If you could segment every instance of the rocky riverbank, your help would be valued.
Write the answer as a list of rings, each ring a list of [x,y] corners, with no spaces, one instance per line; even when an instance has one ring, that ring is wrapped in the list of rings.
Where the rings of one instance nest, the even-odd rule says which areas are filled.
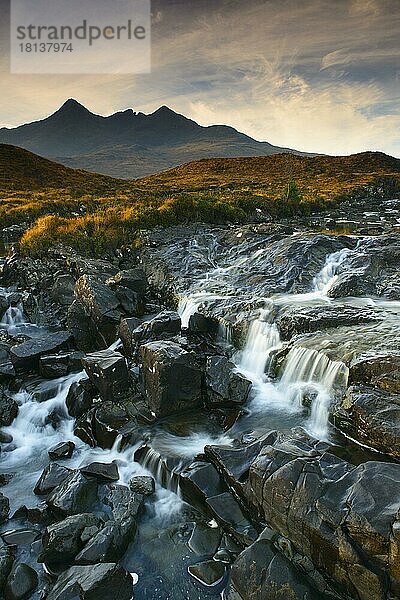
[[[353,598],[357,600],[391,600],[400,596],[399,552],[400,466],[399,322],[400,306],[399,238],[391,223],[376,235],[342,235],[269,223],[236,227],[195,226],[156,230],[143,236],[143,248],[101,260],[86,260],[64,248],[53,249],[43,261],[11,255],[2,268],[0,300],[0,337],[1,511],[0,587],[7,600],[93,598],[194,600],[222,596],[230,600]]]

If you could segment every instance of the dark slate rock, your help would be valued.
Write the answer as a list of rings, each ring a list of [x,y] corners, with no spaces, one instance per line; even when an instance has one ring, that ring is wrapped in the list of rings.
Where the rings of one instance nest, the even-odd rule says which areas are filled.
[[[13,478],[13,474],[11,473],[0,473],[0,488],[9,484]],[[11,440],[9,441],[12,441],[12,437]],[[1,442],[1,438],[0,440]]]
[[[96,278],[91,275],[84,275],[76,281],[75,292],[75,297],[82,305],[99,337],[103,338],[104,342],[104,346],[108,346],[115,340],[122,312],[118,308],[120,304],[119,300],[109,287]]]
[[[47,379],[58,378],[68,375],[68,373],[81,370],[81,360],[84,356],[83,352],[71,352],[69,353],[62,353],[58,354],[41,356],[39,360],[39,369],[41,376]]]
[[[212,560],[207,561],[188,566],[188,572],[194,579],[202,584],[207,587],[211,587],[214,586],[222,580],[225,574],[225,568],[221,562],[217,562]]]
[[[249,443],[242,443],[238,446],[233,447],[229,446],[206,446],[204,451],[207,458],[216,468],[230,487],[234,489],[239,496],[243,494],[242,487],[247,481],[250,467],[260,452],[263,447],[272,443],[277,439],[277,432],[272,431]]]
[[[15,529],[6,531],[1,534],[3,541],[8,545],[29,545],[35,541],[40,538],[40,532],[36,529]]]
[[[224,493],[207,499],[206,502],[217,520],[219,522],[231,532],[234,537],[242,543],[248,545],[252,543],[257,538],[257,534],[252,525],[244,515],[238,503],[228,491]]]
[[[372,386],[358,385],[349,387],[341,402],[333,408],[332,421],[343,431],[358,441],[381,452],[400,459],[400,394],[390,394]]]
[[[142,322],[139,318],[133,317],[121,319],[119,327],[119,336],[122,342],[124,350],[125,355],[131,357],[134,355],[136,343],[133,334],[140,326]]]
[[[40,338],[35,338],[12,347],[10,351],[11,360],[14,366],[17,371],[34,370],[38,370],[40,357],[45,354],[63,349],[69,346],[72,341],[72,334],[66,331],[61,331],[48,334]]]
[[[128,370],[126,360],[120,353],[108,349],[98,352],[86,355],[82,363],[92,383],[97,389],[103,400],[116,401],[116,399],[129,389],[130,385],[130,379]]]
[[[86,513],[71,516],[60,522],[47,527],[43,535],[42,541],[43,547],[38,560],[52,566],[60,565],[64,566],[72,563],[76,556],[83,548],[88,541],[96,535],[103,525],[102,520],[94,514]]]
[[[226,490],[218,472],[213,465],[203,462],[198,462],[193,464],[181,474],[180,482],[180,486],[184,499],[191,504],[201,504],[205,502],[207,498],[218,495]]]
[[[38,481],[35,486],[34,491],[35,495],[45,495],[51,492],[59,485],[73,472],[69,469],[56,463],[51,463],[44,469]]]
[[[48,452],[49,458],[52,460],[69,459],[72,455],[75,448],[75,444],[71,440],[66,442],[61,442],[55,446],[52,447]]]
[[[96,389],[90,381],[83,379],[83,380],[73,383],[70,388],[66,400],[66,404],[69,414],[73,417],[78,418],[87,412],[92,406],[94,397],[96,393]]]
[[[0,321],[8,309],[10,305],[8,298],[3,294],[0,294]]]
[[[217,551],[221,541],[221,533],[219,527],[212,527],[200,523],[196,523],[188,543],[190,549],[200,556],[213,556]]]
[[[11,573],[9,574],[5,588],[5,600],[25,600],[29,598],[38,585],[38,576],[35,570],[25,563],[20,563],[12,568]]]
[[[219,329],[219,322],[211,317],[202,314],[197,312],[190,316],[188,327],[189,331],[195,333],[208,336],[214,338],[217,336]]]
[[[155,491],[155,481],[152,477],[148,476],[135,476],[130,479],[129,483],[129,487],[131,491],[141,494],[145,496],[151,496]]]
[[[9,499],[1,493],[0,494],[0,524],[4,523],[8,520],[9,516],[10,508]]]
[[[103,562],[118,561],[126,551],[128,546],[134,539],[137,526],[137,518],[143,504],[144,497],[140,494],[136,494],[130,491],[127,487],[119,485],[111,485],[102,502],[111,509],[112,517],[105,525],[103,529],[94,536],[76,558],[77,564],[92,564]]]
[[[283,340],[289,340],[296,335],[318,331],[340,326],[355,326],[364,323],[379,321],[379,317],[371,309],[367,308],[346,306],[331,306],[308,307],[295,306],[287,308],[280,312],[275,322],[279,330]]]
[[[147,281],[146,276],[143,270],[139,268],[135,268],[119,272],[107,280],[107,285],[113,289],[120,287],[128,288],[130,290],[136,293],[139,299],[143,302],[147,289]]]
[[[208,403],[213,407],[228,407],[245,404],[248,399],[252,385],[252,383],[242,375],[235,372],[235,365],[224,356],[212,356],[207,359],[206,374],[206,378],[208,389]]]
[[[99,480],[101,482],[113,482],[118,481],[119,477],[118,467],[115,462],[107,463],[102,463],[94,462],[80,469],[81,473],[87,477],[92,477]]]
[[[124,427],[128,425],[130,418],[128,412],[123,408],[109,401],[101,404],[94,412],[92,422],[92,427],[93,435],[97,445],[103,448],[111,448],[122,431]]]
[[[254,600],[321,600],[321,596],[314,591],[304,578],[293,566],[289,561],[272,549],[271,544],[264,540],[259,540],[243,551],[232,566],[231,577],[233,583],[242,598]]]
[[[169,341],[159,341],[144,344],[140,349],[142,363],[141,376],[145,396],[150,409],[158,416],[165,416],[177,412],[194,408],[202,404],[202,372],[195,353],[186,351],[176,343]]]
[[[16,401],[0,390],[0,426],[8,426],[12,424],[13,420],[17,417],[19,409]]]
[[[295,430],[289,435],[280,435],[272,446],[264,447],[251,466],[247,487],[248,498],[260,515],[262,520],[284,537],[326,577],[334,581],[337,589],[343,594],[379,600],[387,594],[396,595],[400,578],[400,572],[396,556],[400,548],[400,537],[392,535],[397,523],[400,503],[400,465],[380,462],[367,462],[356,467],[327,452],[325,447],[299,430]]]
[[[46,501],[49,506],[54,513],[65,517],[70,515],[84,513],[93,508],[97,498],[97,482],[93,479],[87,479],[78,471],[72,471],[62,483],[56,487]]]
[[[79,600],[133,600],[133,584],[131,575],[124,569],[120,566],[113,563],[100,564],[87,566],[76,566],[72,567],[60,576],[53,588],[48,595],[47,600],[74,600],[78,594]]]
[[[149,321],[142,323],[133,333],[133,338],[137,343],[154,340],[167,338],[175,336],[179,334],[181,330],[181,319],[178,313],[171,311],[163,311]]]
[[[14,548],[10,547],[3,543],[0,543],[0,595],[4,590],[7,579],[11,571],[13,565],[14,559]]]

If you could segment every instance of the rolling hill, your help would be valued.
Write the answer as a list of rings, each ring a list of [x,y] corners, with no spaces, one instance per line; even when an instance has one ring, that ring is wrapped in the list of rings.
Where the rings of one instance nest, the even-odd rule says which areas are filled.
[[[55,113],[42,120],[17,127],[0,129],[0,143],[15,145],[73,168],[83,169],[119,178],[134,179],[158,172],[193,160],[218,157],[264,156],[284,152],[297,152],[284,148],[276,147],[266,142],[259,142],[225,125],[204,127],[164,106],[150,114],[136,113],[131,109],[105,117],[94,114],[75,100],[69,99]]]

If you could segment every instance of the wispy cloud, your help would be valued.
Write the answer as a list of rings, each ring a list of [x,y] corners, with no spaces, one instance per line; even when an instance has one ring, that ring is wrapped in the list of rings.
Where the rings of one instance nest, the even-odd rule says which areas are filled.
[[[151,74],[128,77],[93,76],[77,77],[35,76],[22,79],[8,75],[3,65],[4,90],[0,99],[0,121],[15,124],[48,114],[68,97],[73,96],[94,110],[103,114],[131,106],[138,110],[151,111],[163,103],[205,124],[227,123],[253,136],[279,145],[337,154],[377,148],[400,156],[400,102],[399,95],[400,47],[398,39],[400,28],[400,5],[398,0],[302,0],[250,0],[246,3],[232,0],[153,0],[153,70]]]

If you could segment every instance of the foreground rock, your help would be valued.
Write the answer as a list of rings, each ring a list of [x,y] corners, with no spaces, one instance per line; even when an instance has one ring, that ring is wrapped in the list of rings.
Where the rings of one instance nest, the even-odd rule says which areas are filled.
[[[144,393],[150,409],[158,416],[165,416],[179,411],[192,409],[201,405],[202,401],[202,371],[199,366],[196,354],[186,350],[176,343],[171,341],[158,341],[141,345],[140,352],[142,363],[141,377]]]
[[[349,388],[340,404],[334,407],[332,419],[342,431],[360,442],[381,452],[400,459],[400,394],[390,394],[372,386],[358,385]]]
[[[32,339],[12,347],[10,353],[12,363],[15,369],[19,371],[34,370],[39,370],[39,360],[42,355],[57,351],[68,347],[72,341],[72,334],[66,331],[61,331],[45,335],[44,337]]]
[[[312,588],[303,575],[281,554],[275,551],[267,540],[260,539],[247,549],[243,551],[232,566],[231,577],[233,584],[243,600],[320,600],[321,596]]]
[[[125,392],[130,388],[130,379],[125,358],[120,353],[107,349],[98,352],[86,355],[82,362],[92,384],[98,391],[103,400],[115,401]]]
[[[60,576],[54,587],[47,596],[47,600],[65,600],[75,598],[82,600],[125,600],[131,600],[133,597],[133,583],[131,575],[124,569],[120,566],[114,563],[106,563],[97,565],[85,566],[76,566],[72,567]]]
[[[400,550],[400,539],[397,535],[400,500],[400,465],[378,462],[368,462],[356,467],[327,452],[323,445],[299,433],[290,437],[278,436],[274,444],[265,446],[251,466],[245,492],[248,500],[263,519],[280,534],[291,541],[296,551],[311,560],[316,569],[334,582],[339,593],[356,599],[375,600],[397,596],[400,588],[400,575],[398,558]]]

